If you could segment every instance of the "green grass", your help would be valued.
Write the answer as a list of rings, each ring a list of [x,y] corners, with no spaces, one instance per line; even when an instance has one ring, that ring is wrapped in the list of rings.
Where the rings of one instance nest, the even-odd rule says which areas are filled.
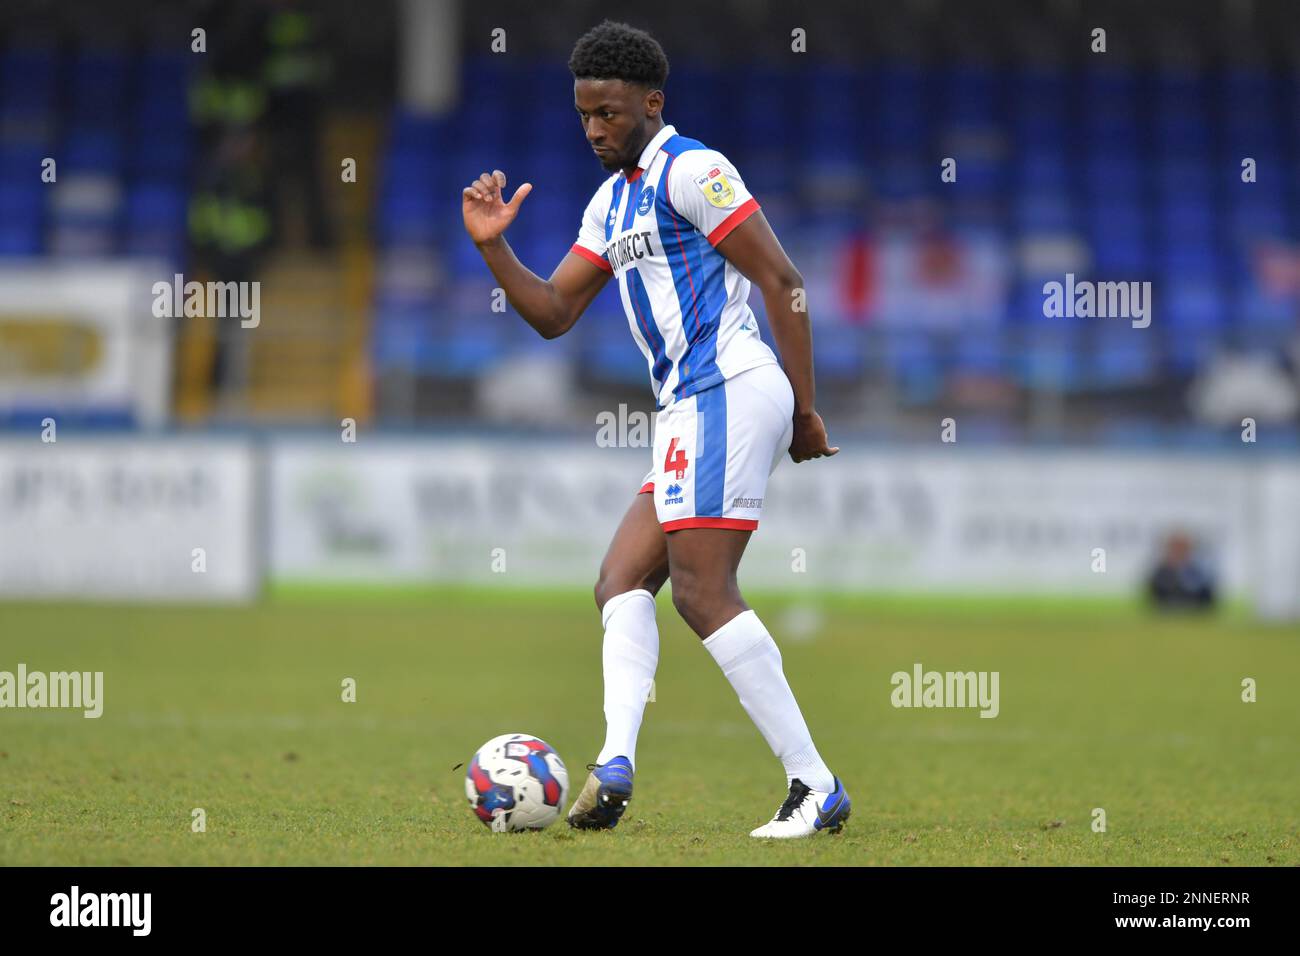
[[[1300,636],[1294,628],[1260,626],[1238,611],[1209,620],[1151,618],[1127,603],[799,599],[822,619],[797,641],[785,598],[751,599],[782,646],[786,670],[823,754],[855,798],[854,815],[843,835],[781,845],[751,840],[747,831],[768,818],[784,796],[784,775],[712,660],[660,595],[661,664],[640,742],[636,798],[616,832],[576,833],[561,824],[541,833],[494,835],[472,817],[463,795],[463,764],[488,737],[515,730],[541,735],[560,751],[579,786],[602,740],[599,621],[585,593],[512,594],[450,589],[389,599],[279,594],[252,608],[0,604],[0,670],[103,670],[106,705],[99,721],[60,711],[0,710],[0,863],[92,865],[207,864],[687,864],[1300,865]],[[889,675],[918,661],[928,669],[1000,671],[1001,714],[984,720],[973,710],[894,709]],[[1259,702],[1240,702],[1240,681],[1258,680]],[[339,699],[345,676],[359,684],[356,704]],[[191,809],[206,810],[207,832],[191,833]],[[1094,807],[1107,811],[1107,833],[1090,829]]]

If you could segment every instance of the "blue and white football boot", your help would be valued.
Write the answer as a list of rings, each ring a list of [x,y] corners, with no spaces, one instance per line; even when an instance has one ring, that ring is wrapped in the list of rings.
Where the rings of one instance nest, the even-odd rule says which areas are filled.
[[[570,826],[580,829],[612,829],[617,825],[629,802],[633,791],[633,770],[630,760],[625,756],[616,756],[603,765],[588,765],[590,773],[586,783],[569,812],[567,818]]]
[[[834,778],[834,789],[830,792],[814,790],[795,777],[791,782],[788,796],[771,821],[752,831],[750,836],[760,838],[800,838],[812,836],[820,832],[839,833],[850,815],[852,802],[839,778]]]

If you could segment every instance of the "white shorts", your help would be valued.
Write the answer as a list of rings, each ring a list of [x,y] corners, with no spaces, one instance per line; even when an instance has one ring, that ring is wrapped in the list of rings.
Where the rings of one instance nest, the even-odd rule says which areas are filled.
[[[767,364],[747,370],[711,388],[675,402],[657,413],[651,470],[645,477],[639,492],[654,494],[657,517],[665,531],[699,527],[750,530],[757,528],[769,475],[787,452],[792,442],[794,397],[787,377],[777,364]]]

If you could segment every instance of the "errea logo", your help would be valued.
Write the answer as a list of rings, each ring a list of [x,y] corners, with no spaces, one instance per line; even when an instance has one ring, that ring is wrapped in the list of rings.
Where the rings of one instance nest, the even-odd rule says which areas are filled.
[[[674,483],[665,488],[665,505],[682,503],[684,499],[682,495],[683,490],[680,484]]]
[[[151,929],[151,893],[81,893],[78,886],[73,885],[69,893],[56,893],[51,898],[50,925],[56,927],[131,927],[135,936],[149,936]]]

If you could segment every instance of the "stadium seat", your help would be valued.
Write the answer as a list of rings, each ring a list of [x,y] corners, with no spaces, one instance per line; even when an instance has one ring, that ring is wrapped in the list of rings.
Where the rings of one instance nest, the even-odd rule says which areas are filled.
[[[1111,389],[1140,385],[1152,379],[1158,367],[1158,330],[1135,328],[1122,320],[1108,319],[1092,321],[1110,323],[1095,329],[1090,350],[1086,351],[1084,377],[1087,387],[1094,389]]]
[[[136,184],[128,190],[126,201],[124,250],[127,254],[161,256],[173,262],[180,262],[184,257],[186,238],[187,194],[182,188],[170,184],[145,182]]]
[[[120,126],[126,104],[126,90],[129,59],[123,52],[94,51],[84,52],[72,60],[70,67],[67,119],[72,124],[97,124],[109,126]]]
[[[1078,389],[1083,382],[1083,364],[1079,343],[1083,335],[1081,323],[1092,320],[1062,318],[1049,320],[1051,324],[1025,328],[1011,342],[1010,370],[1015,380],[1024,388],[1058,390],[1068,392]]]
[[[0,256],[35,256],[43,250],[43,222],[46,197],[43,186],[33,177],[19,180],[0,177]]]

